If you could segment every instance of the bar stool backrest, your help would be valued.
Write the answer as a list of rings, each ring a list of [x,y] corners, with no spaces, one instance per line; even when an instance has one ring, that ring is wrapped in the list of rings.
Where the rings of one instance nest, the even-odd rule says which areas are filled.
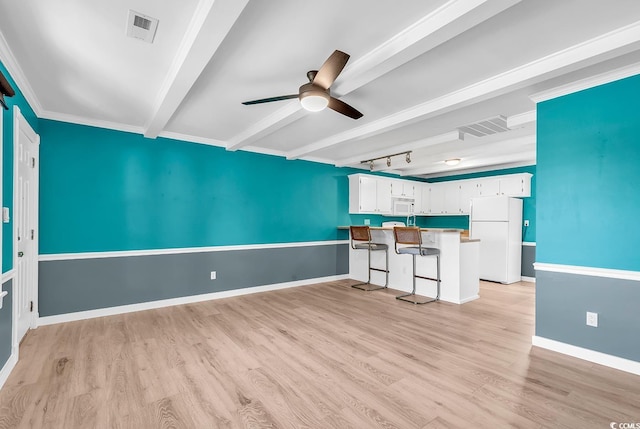
[[[396,226],[394,229],[394,236],[396,244],[416,245],[420,246],[422,244],[421,237],[420,229],[417,227],[400,227]]]
[[[352,241],[360,241],[371,242],[371,237],[370,230],[369,226],[350,226],[350,233]]]

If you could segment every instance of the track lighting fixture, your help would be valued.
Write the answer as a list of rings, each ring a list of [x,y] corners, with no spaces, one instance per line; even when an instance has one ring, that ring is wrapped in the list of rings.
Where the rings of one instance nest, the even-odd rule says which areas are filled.
[[[406,155],[405,159],[407,163],[411,163],[411,159],[410,155],[412,151],[405,151],[407,152],[402,152],[384,156],[379,157],[365,160],[361,161],[361,164],[369,164],[370,171],[373,171],[374,167],[374,161],[386,159],[386,163],[387,167],[391,167],[391,158],[397,156]]]

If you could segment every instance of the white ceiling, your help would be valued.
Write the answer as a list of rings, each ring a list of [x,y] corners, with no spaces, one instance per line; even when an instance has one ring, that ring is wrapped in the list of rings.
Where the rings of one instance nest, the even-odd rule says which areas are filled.
[[[0,56],[39,117],[135,132],[151,137],[162,136],[225,147],[229,150],[248,150],[345,166],[366,167],[360,161],[411,150],[412,163],[406,164],[404,155],[393,157],[391,169],[381,159],[374,168],[404,175],[427,177],[535,163],[535,102],[640,72],[640,2],[636,0],[407,0],[400,3],[380,0],[324,0],[320,3],[297,0],[183,0],[179,2],[143,0],[58,0],[54,2],[23,0],[19,2],[0,2]],[[317,69],[336,48],[352,55],[330,92],[365,114],[356,121],[329,110],[313,113],[302,110],[297,99],[250,106],[241,105],[242,101],[296,93],[308,70]],[[160,20],[153,45],[125,36],[129,9]],[[506,117],[510,131],[480,138],[458,132],[458,127],[497,116]],[[463,159],[455,168],[442,163],[447,158]]]

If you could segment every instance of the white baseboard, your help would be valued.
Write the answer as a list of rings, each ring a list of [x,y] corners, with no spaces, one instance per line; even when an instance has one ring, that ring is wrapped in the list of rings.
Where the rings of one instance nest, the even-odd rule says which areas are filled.
[[[521,281],[526,282],[530,282],[534,283],[536,282],[536,278],[535,277],[521,276]]]
[[[640,362],[630,360],[584,348],[537,336],[532,336],[532,345],[595,363],[637,375],[640,375]]]
[[[468,302],[470,302],[474,300],[479,299],[479,295],[473,295],[475,296],[468,297],[459,301],[459,302],[448,301],[448,302],[452,302],[456,304],[464,304]]]
[[[18,361],[18,354],[14,351],[9,358],[5,364],[0,372],[0,389],[3,387],[13,369],[16,365]]]
[[[310,285],[325,282],[341,280],[349,278],[348,273],[344,275],[339,275],[282,283],[218,292],[140,303],[71,313],[52,316],[47,316],[38,318],[37,326],[42,326],[94,318],[128,313],[172,306],[206,301],[256,293]]]

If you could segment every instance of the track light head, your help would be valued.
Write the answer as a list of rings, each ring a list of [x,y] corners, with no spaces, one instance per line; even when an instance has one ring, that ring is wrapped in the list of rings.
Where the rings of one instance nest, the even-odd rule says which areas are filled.
[[[386,162],[387,167],[390,167],[391,165],[391,157],[387,157]]]
[[[407,164],[411,163],[411,152],[407,152],[406,155],[406,162]]]

